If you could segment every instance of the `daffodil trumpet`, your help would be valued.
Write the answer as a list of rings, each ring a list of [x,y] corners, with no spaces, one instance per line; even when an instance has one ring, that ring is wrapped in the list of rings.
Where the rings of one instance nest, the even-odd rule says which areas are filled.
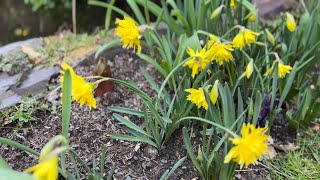
[[[32,173],[32,176],[36,178],[38,180],[57,180],[59,172],[58,167],[58,155],[61,153],[66,151],[70,149],[67,139],[63,136],[62,135],[58,135],[51,139],[42,149],[40,153],[39,160],[38,164],[35,165],[26,169],[24,172],[28,173]],[[56,146],[59,141],[62,145],[60,147],[56,147]]]

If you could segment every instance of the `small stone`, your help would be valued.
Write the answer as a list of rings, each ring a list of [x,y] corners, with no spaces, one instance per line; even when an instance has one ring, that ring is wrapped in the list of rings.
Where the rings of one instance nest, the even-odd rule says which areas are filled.
[[[138,160],[138,157],[136,156],[133,157],[134,160]]]
[[[184,170],[186,170],[188,168],[185,166],[180,167]]]
[[[127,175],[126,180],[131,180],[132,179],[129,175],[128,177]]]
[[[151,146],[147,146],[145,149],[145,153],[146,153],[150,156],[151,156],[152,159],[155,159],[158,154],[158,150],[155,148]]]
[[[142,163],[142,168],[145,169],[146,169],[146,164],[144,163]]]
[[[151,162],[147,162],[146,165],[146,167],[150,168],[152,166]]]
[[[125,100],[125,107],[128,107],[129,105],[129,101]]]
[[[166,164],[168,161],[164,159],[161,159],[160,162],[164,164]]]

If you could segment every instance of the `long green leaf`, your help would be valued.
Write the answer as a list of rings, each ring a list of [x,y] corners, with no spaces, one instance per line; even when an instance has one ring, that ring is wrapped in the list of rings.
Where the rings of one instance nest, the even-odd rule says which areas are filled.
[[[36,178],[29,174],[15,171],[10,169],[4,168],[0,168],[0,175],[1,175],[0,179],[3,180],[36,180]]]
[[[204,176],[204,174],[201,167],[196,158],[196,156],[193,150],[189,137],[189,135],[186,128],[184,126],[183,131],[184,143],[189,156],[191,159],[194,165],[201,175]]]
[[[114,39],[116,40],[109,41],[99,48],[97,52],[95,54],[95,59],[99,57],[97,56],[100,56],[104,51],[108,49],[116,46],[120,46],[121,44],[121,40],[119,39]]]
[[[260,91],[257,91],[256,94],[255,100],[254,111],[253,115],[252,124],[256,125],[259,115],[260,111],[261,111],[262,101],[262,97]]]
[[[127,2],[131,9],[132,10],[139,21],[140,24],[146,24],[146,23],[145,19],[136,3],[135,0],[127,0]]]
[[[71,98],[72,82],[71,75],[69,70],[66,70],[64,74],[63,80],[62,97],[62,134],[68,141],[68,134],[70,121],[71,103]],[[66,152],[62,152],[61,157],[61,165],[62,173],[65,174],[66,174]]]
[[[129,120],[127,120],[127,119],[123,117],[118,114],[114,113],[113,116],[119,121],[125,125],[129,128],[134,130],[140,133],[152,138],[152,136],[151,136],[145,131],[141,128]]]
[[[285,85],[284,89],[281,93],[281,95],[279,103],[278,108],[281,108],[282,105],[290,90],[292,86],[293,82],[294,79],[297,71],[297,67],[298,63],[296,62],[293,68]]]
[[[143,60],[150,64],[164,77],[168,76],[167,75],[167,72],[163,69],[164,68],[160,66],[162,65],[160,65],[153,59],[149,56],[141,53],[137,55]]]
[[[186,159],[186,157],[184,157],[182,158],[175,163],[175,164],[170,171],[168,169],[163,176],[161,176],[160,180],[165,180],[169,179],[169,178],[177,168],[179,168]]]
[[[17,148],[21,150],[32,154],[36,156],[39,156],[40,154],[40,153],[26,146],[19,143],[13,141],[9,139],[0,137],[0,144],[4,144]]]
[[[96,0],[89,0],[88,3],[89,5],[93,5],[102,7],[106,8],[110,8],[116,12],[123,16],[127,16],[129,17],[131,16],[124,11],[119,8],[116,7],[107,3]]]
[[[136,110],[128,108],[113,106],[109,106],[108,109],[112,111],[114,111],[119,113],[123,113],[137,116],[141,117],[143,116],[143,112],[141,111]]]
[[[142,142],[146,143],[155,147],[158,147],[157,144],[156,144],[152,141],[145,139],[147,138],[143,139],[139,138],[140,137],[128,136],[130,135],[116,134],[112,133],[107,135],[114,139],[118,139],[127,141],[136,142]]]

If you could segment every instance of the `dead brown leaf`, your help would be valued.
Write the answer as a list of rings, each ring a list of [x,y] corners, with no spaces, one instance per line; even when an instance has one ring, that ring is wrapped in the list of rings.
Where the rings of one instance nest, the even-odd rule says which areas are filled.
[[[26,54],[31,61],[31,63],[36,64],[40,63],[42,61],[48,57],[40,53],[35,51],[32,47],[24,45],[21,45],[22,52]]]

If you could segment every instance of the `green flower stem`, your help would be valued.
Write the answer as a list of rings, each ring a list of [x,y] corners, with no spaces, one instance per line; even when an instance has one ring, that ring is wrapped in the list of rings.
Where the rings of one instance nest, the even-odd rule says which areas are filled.
[[[173,69],[171,71],[163,82],[160,89],[159,88],[158,97],[156,97],[160,99],[161,97],[162,92],[165,86],[169,80],[171,76],[176,72],[174,71],[177,71],[180,67],[181,66],[186,62],[192,58],[194,57],[189,57],[180,63]]]
[[[222,36],[221,35],[221,39],[227,38],[226,37],[227,35],[231,33],[231,32],[237,28],[240,29],[243,27],[239,25],[236,25],[230,29]]]
[[[177,122],[181,122],[181,121],[190,119],[199,120],[199,121],[207,123],[219,128],[225,131],[231,135],[235,138],[240,137],[235,133],[233,132],[229,129],[221,125],[208,120],[203,118],[191,116],[187,117],[185,117],[178,120]]]

